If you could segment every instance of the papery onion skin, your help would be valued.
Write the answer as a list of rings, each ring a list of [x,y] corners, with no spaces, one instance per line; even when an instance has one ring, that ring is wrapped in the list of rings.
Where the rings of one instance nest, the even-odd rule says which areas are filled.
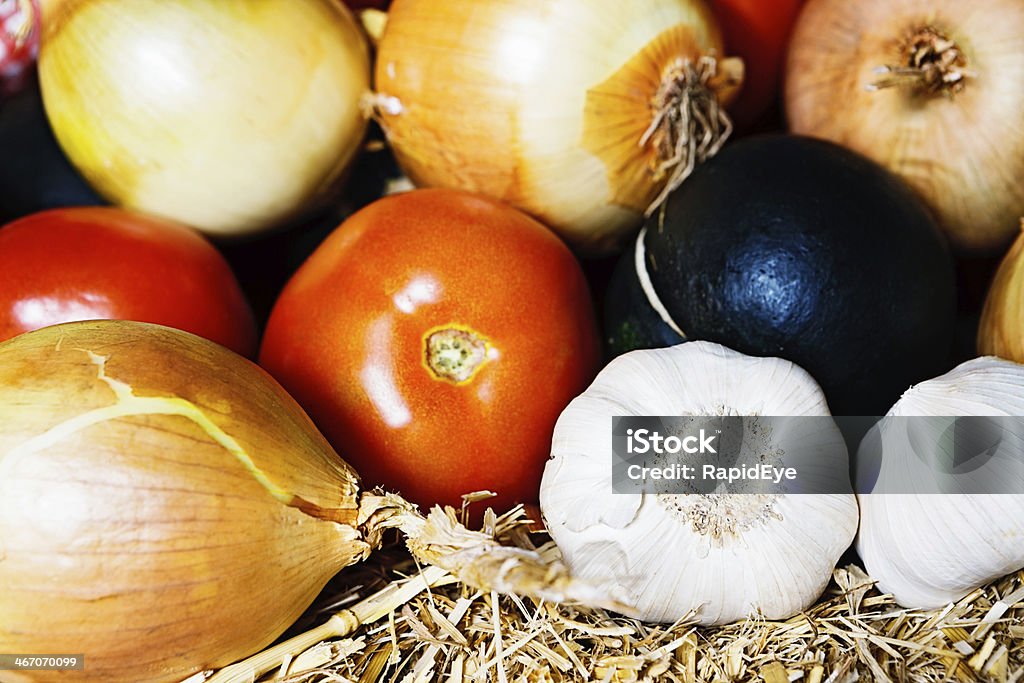
[[[792,131],[832,140],[867,155],[904,178],[927,200],[954,246],[966,252],[993,252],[1005,246],[1013,236],[1024,200],[1024,133],[1024,88],[1024,48],[1019,37],[1024,34],[1024,5],[1017,0],[870,0],[853,3],[845,0],[811,0],[801,14],[792,40],[785,85],[786,111]],[[868,86],[885,77],[874,71],[879,67],[905,65],[905,46],[914,32],[931,27],[960,47],[968,74],[960,92],[928,94],[914,84],[869,91]]]
[[[977,350],[980,355],[993,355],[1024,364],[1024,233],[1022,233],[1004,258],[996,274],[986,299],[979,326],[977,341]]]
[[[359,103],[369,86],[370,69],[367,42],[348,10],[338,0],[237,0],[232,2],[139,0],[127,3],[110,0],[44,0],[43,48],[40,57],[40,75],[47,112],[58,139],[70,159],[97,190],[115,204],[175,219],[213,234],[228,236],[256,232],[282,223],[330,191],[358,149],[367,123]]]
[[[0,586],[0,653],[85,653],[85,671],[37,671],[14,680],[178,681],[200,670],[222,667],[269,644],[295,620],[333,574],[370,551],[355,528],[358,482],[353,471],[334,453],[293,400],[258,367],[217,345],[183,332],[141,323],[105,321],[66,324],[23,335],[0,345]],[[124,395],[128,390],[136,397],[168,397],[159,406],[196,410],[235,442],[252,463],[213,440],[213,432],[184,415],[136,414],[146,405]],[[65,423],[63,434],[47,443],[30,440],[89,411],[113,406],[124,409],[81,429]]]
[[[379,46],[375,83],[381,120],[403,169],[417,185],[447,187],[479,192],[509,203],[539,219],[584,253],[605,253],[615,249],[624,235],[641,224],[644,212],[666,184],[651,171],[655,151],[639,143],[653,116],[651,103],[670,64],[681,57],[695,62],[702,55],[724,56],[720,32],[709,10],[698,0],[518,0],[484,3],[473,0],[398,0],[392,4],[387,28]],[[719,99],[727,102],[734,92],[724,88]]]

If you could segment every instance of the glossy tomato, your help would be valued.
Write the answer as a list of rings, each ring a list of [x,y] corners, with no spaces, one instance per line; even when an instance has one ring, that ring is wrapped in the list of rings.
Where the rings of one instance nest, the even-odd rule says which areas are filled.
[[[300,401],[336,448],[371,485],[384,485],[421,505],[460,504],[462,494],[488,489],[500,495],[488,503],[501,510],[517,502],[535,502],[554,424],[561,411],[592,379],[600,351],[586,280],[569,249],[542,225],[509,207],[470,194],[441,189],[415,191],[382,199],[352,216],[319,247],[288,283],[271,314],[261,351],[260,362]]]
[[[723,31],[727,54],[742,56],[745,66],[744,84],[739,96],[729,109],[739,127],[746,127],[755,122],[777,101],[790,33],[803,2],[799,0],[711,0],[711,5]]]
[[[227,263],[210,243],[191,229],[172,223],[112,208],[94,207],[57,209],[29,215],[0,229],[0,340],[41,327],[74,320],[115,318],[162,324],[206,337],[242,354],[253,356],[256,344],[256,332],[251,312]]]

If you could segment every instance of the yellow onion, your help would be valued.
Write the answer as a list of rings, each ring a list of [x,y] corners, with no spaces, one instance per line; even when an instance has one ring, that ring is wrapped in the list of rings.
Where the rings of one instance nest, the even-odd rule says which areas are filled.
[[[1021,223],[1022,231],[1000,265],[987,296],[980,323],[977,340],[977,352],[983,356],[997,356],[1024,364],[1024,219]]]
[[[387,528],[400,528],[413,555],[485,591],[517,592],[551,600],[579,600],[608,605],[606,593],[572,581],[563,566],[529,550],[499,547],[491,537],[459,527],[438,509],[427,519],[396,495],[360,493],[357,475],[337,456],[296,403],[262,369],[222,347],[187,333],[150,324],[120,321],[93,321],[60,325],[21,335],[0,345],[0,653],[85,654],[84,671],[1,672],[0,679],[13,682],[79,679],[111,682],[176,681],[202,670],[223,667],[270,644],[294,621],[338,570],[370,554]]]
[[[62,148],[88,181],[112,203],[182,221],[214,235],[237,235],[263,230],[285,221],[331,189],[359,148],[366,124],[359,102],[369,88],[370,64],[366,38],[340,0],[131,0],[43,0],[43,38],[39,69],[46,111]]]
[[[380,45],[376,68],[376,111],[402,167],[416,185],[451,187],[484,193],[531,213],[584,252],[610,252],[698,162],[716,152],[732,128],[720,106],[733,98],[743,74],[739,60],[723,60],[720,30],[702,0],[407,0],[394,0]]]
[[[1024,4],[1018,0],[811,0],[802,12],[793,36],[785,87],[786,112],[793,131],[836,141],[876,160],[908,181],[929,203],[954,246],[963,251],[984,252],[1004,247],[1013,236],[1024,200],[1024,87]]]
[[[0,653],[86,653],[86,674],[96,680],[182,679],[198,669],[220,667],[270,643],[297,617],[334,573],[370,552],[357,529],[358,485],[355,473],[339,459],[290,397],[254,365],[214,344],[164,328],[130,323],[86,323],[49,328],[0,344],[0,586]]]

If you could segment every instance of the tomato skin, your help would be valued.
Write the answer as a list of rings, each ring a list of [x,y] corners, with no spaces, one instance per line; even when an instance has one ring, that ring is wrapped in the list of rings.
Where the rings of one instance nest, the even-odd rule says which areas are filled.
[[[737,99],[729,108],[738,127],[745,128],[756,122],[777,101],[790,34],[804,0],[711,0],[710,4],[722,29],[728,56],[737,55],[743,58],[745,66],[744,84]]]
[[[345,221],[300,268],[276,302],[264,338],[259,360],[301,403],[342,456],[363,476],[366,485],[382,485],[425,507],[437,504],[461,505],[461,495],[486,488],[500,494],[486,503],[500,510],[519,502],[536,502],[555,420],[568,402],[585,388],[596,372],[600,348],[588,287],[581,270],[568,248],[542,225],[510,207],[463,192],[432,188],[381,199]],[[471,330],[489,342],[488,360],[463,384],[439,378],[427,366],[427,341],[432,330]]]
[[[256,350],[256,332],[252,313],[226,261],[208,241],[193,230],[177,224],[113,208],[91,207],[54,209],[22,218],[0,228],[0,340],[53,324],[75,320],[113,318],[155,323],[188,331],[221,344],[251,358]]]

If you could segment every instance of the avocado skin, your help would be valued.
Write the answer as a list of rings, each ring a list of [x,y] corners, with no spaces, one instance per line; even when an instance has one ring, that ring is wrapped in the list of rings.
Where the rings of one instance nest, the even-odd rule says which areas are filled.
[[[33,83],[22,92],[7,99],[0,100],[0,224],[43,210],[61,207],[99,205],[106,204],[89,186],[66,158],[53,135],[46,117],[38,84]]]
[[[669,199],[661,216],[656,212],[648,222],[646,248],[651,280],[668,312],[689,338],[714,341],[751,355],[784,357],[809,370],[824,390],[834,415],[883,415],[910,385],[943,373],[952,365],[956,296],[953,264],[948,247],[925,206],[903,182],[869,160],[831,143],[798,136],[775,135],[740,140],[700,167]]]
[[[617,262],[609,283],[609,294],[604,300],[605,343],[608,360],[627,352],[640,349],[663,348],[687,341],[664,322],[648,301],[637,276],[635,265],[634,241]]]

